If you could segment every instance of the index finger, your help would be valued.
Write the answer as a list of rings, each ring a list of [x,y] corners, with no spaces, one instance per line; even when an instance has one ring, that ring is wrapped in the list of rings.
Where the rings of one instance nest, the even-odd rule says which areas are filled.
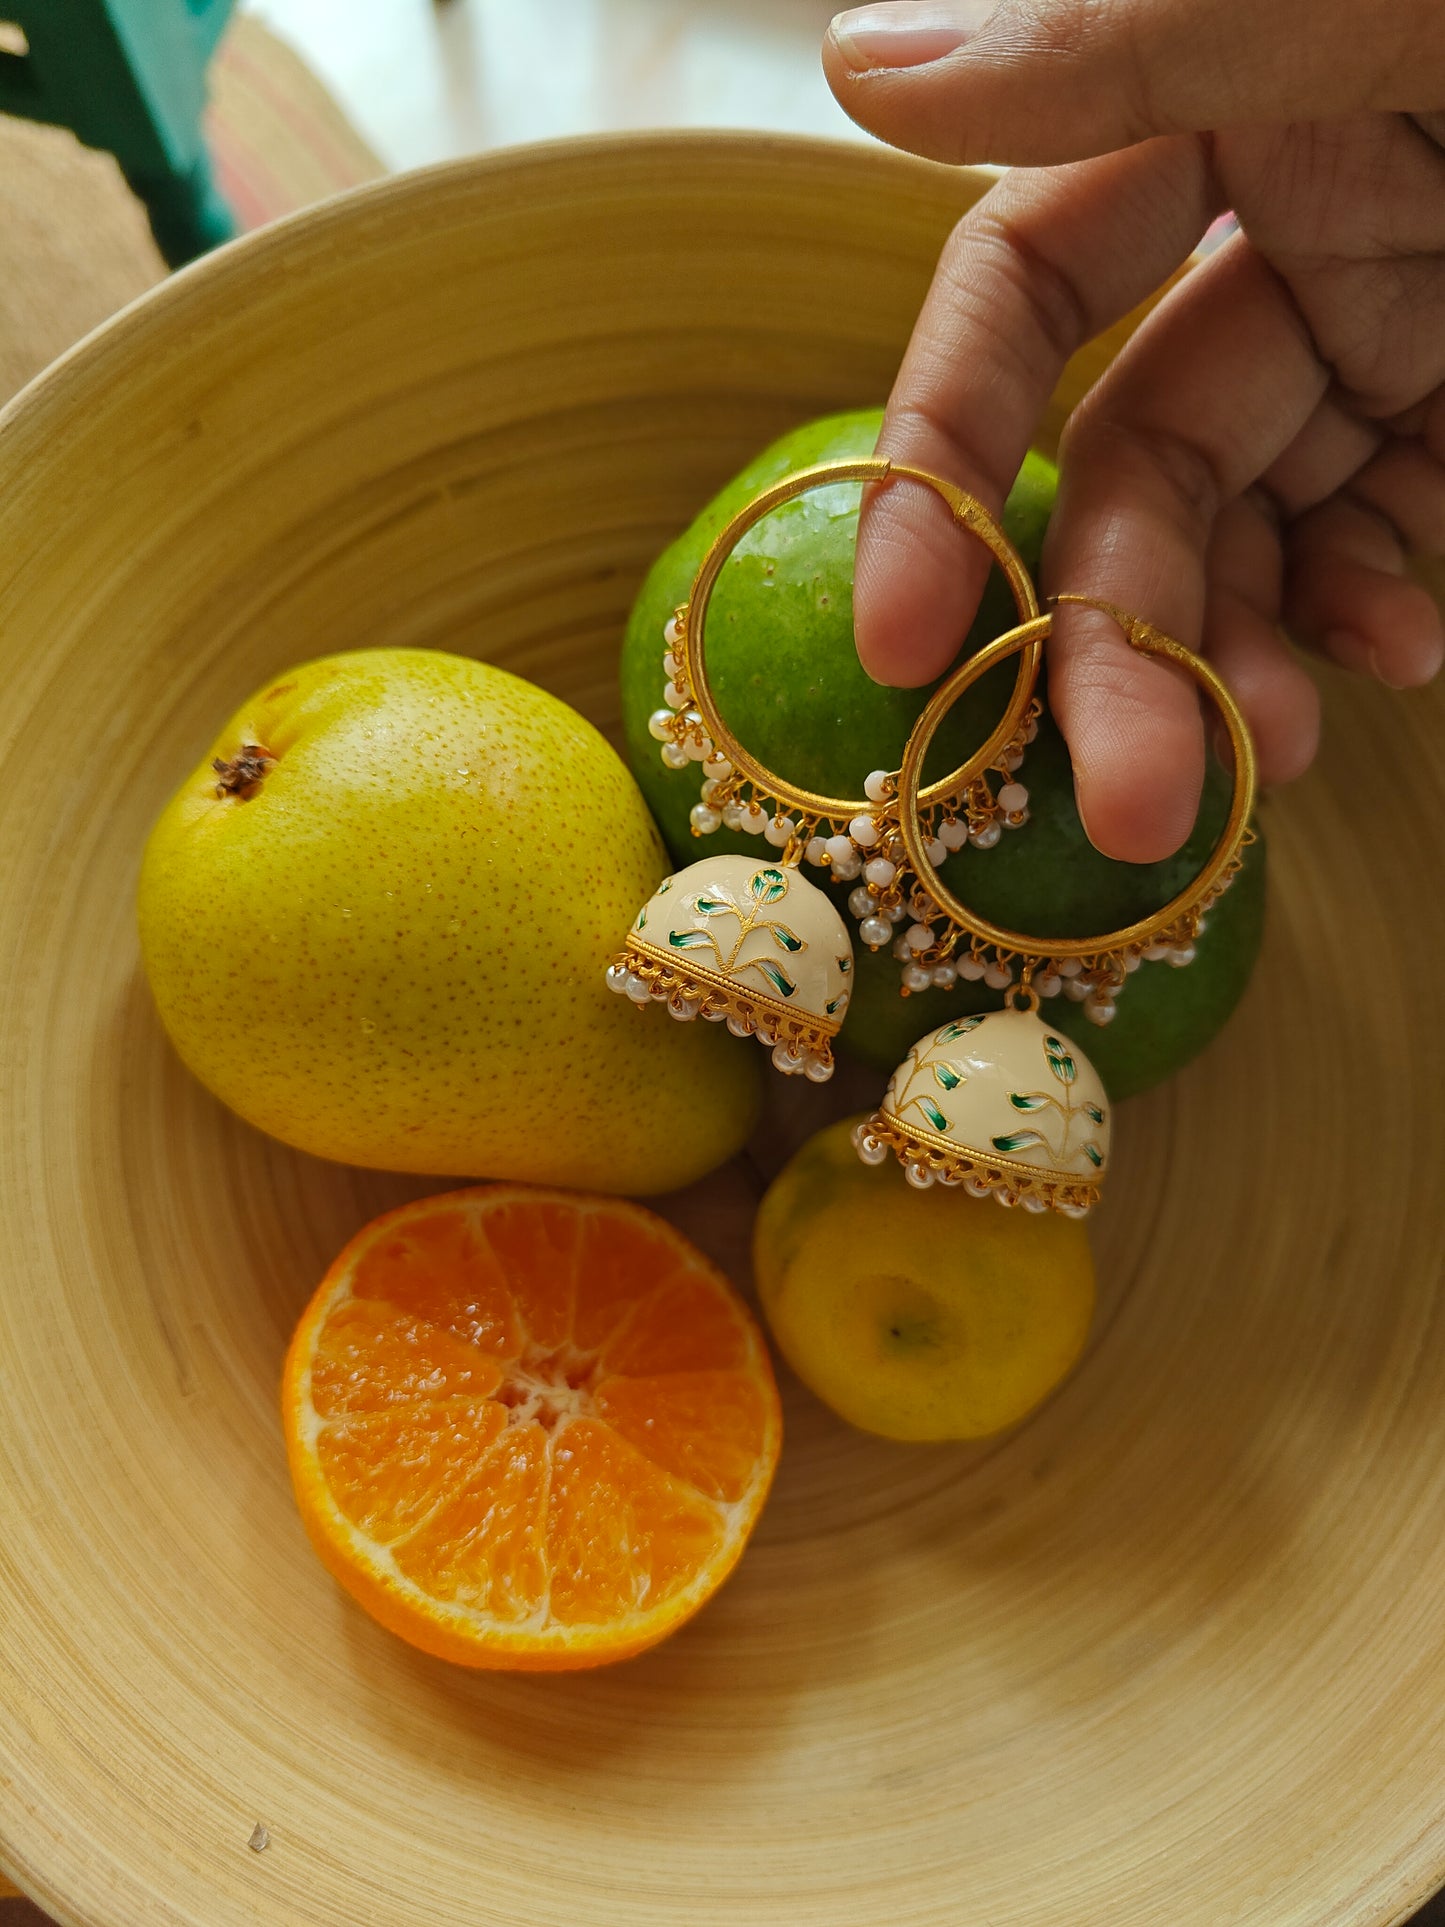
[[[1187,257],[1216,211],[1201,150],[1193,138],[1163,139],[1064,169],[1008,175],[957,225],[945,248],[890,397],[877,452],[930,470],[967,488],[998,515],[1065,363],[1076,349],[1145,300]],[[908,687],[933,681],[951,661],[977,609],[990,560],[973,544],[961,553],[956,526],[940,501],[925,490],[870,490],[860,518],[855,569],[855,628],[860,659],[877,681]]]

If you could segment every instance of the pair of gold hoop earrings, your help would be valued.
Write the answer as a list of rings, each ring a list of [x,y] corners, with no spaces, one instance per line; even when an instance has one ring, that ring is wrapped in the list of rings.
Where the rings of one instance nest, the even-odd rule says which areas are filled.
[[[957,1185],[1005,1204],[1083,1216],[1097,1200],[1108,1160],[1110,1118],[1104,1086],[1083,1052],[1040,1017],[1041,1000],[1063,994],[1082,1002],[1093,1021],[1107,1023],[1129,975],[1144,961],[1190,962],[1208,909],[1240,869],[1255,797],[1256,763],[1249,731],[1235,702],[1209,664],[1149,624],[1096,597],[1055,597],[1100,608],[1119,623],[1132,647],[1185,669],[1219,709],[1233,750],[1234,778],[1230,814],[1199,877],[1149,918],[1093,938],[1043,938],[1000,927],[969,909],[938,874],[949,853],[988,850],[1028,819],[1028,791],[1016,777],[1041,712],[1035,689],[1052,615],[1041,610],[1027,569],[998,524],[967,491],[920,469],[872,457],[806,468],[759,494],[718,534],[664,636],[665,703],[649,724],[669,768],[703,773],[691,828],[701,838],[723,826],[760,835],[776,856],[713,855],[667,878],[642,910],[607,973],[609,985],[641,1006],[661,1001],[677,1019],[717,1021],[768,1046],[777,1069],[825,1082],[852,991],[853,950],[847,926],[830,896],[802,873],[807,863],[854,887],[847,902],[870,949],[892,946],[902,967],[902,994],[979,979],[1004,993],[1003,1009],[952,1019],[915,1043],[855,1141],[865,1163],[898,1156],[911,1183]],[[798,788],[757,762],[720,717],[708,675],[704,639],[707,608],[720,571],[743,533],[775,507],[820,485],[911,480],[937,492],[962,528],[984,542],[1007,578],[1020,621],[950,672],[916,720],[897,772],[872,771],[861,799],[832,798]],[[923,764],[940,724],[962,694],[996,665],[1016,656],[1018,667],[1007,710],[980,749],[943,780],[924,785]]]

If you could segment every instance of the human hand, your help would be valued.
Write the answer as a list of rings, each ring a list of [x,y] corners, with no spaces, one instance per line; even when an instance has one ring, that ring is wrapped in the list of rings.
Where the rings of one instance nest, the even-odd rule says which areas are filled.
[[[1061,447],[1061,490],[1043,561],[1044,591],[1077,590],[1125,605],[1211,657],[1251,721],[1265,782],[1286,782],[1308,767],[1319,735],[1316,688],[1279,630],[1337,662],[1401,688],[1429,681],[1445,657],[1440,611],[1406,572],[1406,552],[1445,553],[1445,34],[1435,0],[997,0],[893,0],[838,16],[825,40],[824,69],[843,108],[880,138],[944,162],[1004,162],[1015,166],[949,237],[889,403],[878,451],[956,480],[998,511],[1068,355],[1147,297],[1187,258],[1218,213],[1232,208],[1241,228],[1169,292],[1072,416]],[[1070,606],[1057,612],[1049,659],[1050,704],[1072,749],[1081,816],[1093,841],[1109,856],[1146,862],[1172,853],[1194,823],[1205,759],[1195,688],[1177,671],[1134,654],[1108,617]],[[960,553],[956,529],[931,491],[874,490],[860,519],[854,604],[859,654],[872,675],[902,686],[933,680],[954,656],[982,588],[987,556]]]

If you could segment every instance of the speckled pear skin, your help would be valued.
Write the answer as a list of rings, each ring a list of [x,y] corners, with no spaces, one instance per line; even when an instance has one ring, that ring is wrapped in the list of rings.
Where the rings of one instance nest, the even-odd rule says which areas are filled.
[[[576,712],[538,688],[486,663],[426,650],[374,650],[331,656],[275,678],[237,711],[160,817],[146,847],[139,887],[140,944],[158,1011],[182,1059],[210,1090],[252,1125],[319,1157],[393,1170],[509,1179],[646,1196],[688,1183],[733,1155],[752,1126],[760,1086],[754,1051],[712,1026],[657,1024],[609,994],[603,978],[609,958],[669,864],[633,778],[599,733]],[[213,758],[229,764],[248,743],[276,758],[248,796],[218,793]]]

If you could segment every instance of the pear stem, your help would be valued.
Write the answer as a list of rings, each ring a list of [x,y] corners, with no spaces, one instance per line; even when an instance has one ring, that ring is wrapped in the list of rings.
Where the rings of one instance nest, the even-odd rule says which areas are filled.
[[[232,794],[242,800],[249,800],[259,792],[262,780],[277,759],[266,747],[248,742],[243,743],[238,753],[231,759],[213,758],[212,766],[218,777],[215,794],[221,798]]]

